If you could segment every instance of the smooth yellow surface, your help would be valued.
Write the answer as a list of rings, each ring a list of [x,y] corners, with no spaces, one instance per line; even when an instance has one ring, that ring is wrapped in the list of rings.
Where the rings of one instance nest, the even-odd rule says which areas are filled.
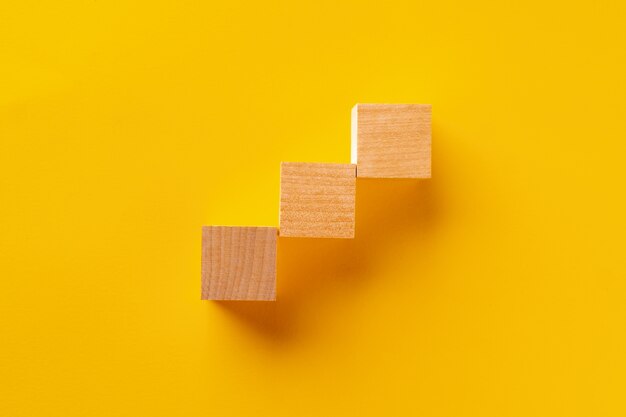
[[[0,416],[221,416],[244,415],[301,416],[626,416],[626,162],[626,35],[624,2],[362,2],[299,2],[22,1],[0,2]],[[355,102],[433,103],[433,179],[429,181],[358,181],[356,240],[280,240],[278,303],[245,304],[200,302],[200,226],[209,224],[278,225],[279,161],[349,162],[350,110]]]

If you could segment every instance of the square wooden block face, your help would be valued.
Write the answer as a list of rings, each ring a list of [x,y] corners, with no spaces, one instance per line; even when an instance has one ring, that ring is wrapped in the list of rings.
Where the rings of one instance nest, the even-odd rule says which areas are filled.
[[[202,229],[202,292],[201,299],[206,300],[259,300],[270,301],[275,300],[276,272],[277,228],[271,227],[243,227],[207,226]]]
[[[431,178],[431,105],[423,104],[357,104],[352,111],[352,162],[358,165],[358,177],[369,178]]]
[[[355,218],[356,166],[349,164],[299,163],[282,162],[281,167],[280,212],[280,235],[288,237],[343,238],[354,238]]]

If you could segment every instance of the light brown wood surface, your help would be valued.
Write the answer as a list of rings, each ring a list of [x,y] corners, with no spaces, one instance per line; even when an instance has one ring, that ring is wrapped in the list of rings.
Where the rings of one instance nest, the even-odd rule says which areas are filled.
[[[423,104],[357,104],[352,111],[352,163],[358,164],[358,178],[431,178],[431,105]]]
[[[206,300],[263,300],[270,301],[275,300],[276,272],[277,228],[271,227],[248,227],[204,226],[202,236],[202,292],[201,299]]]
[[[303,163],[282,162],[281,166],[280,213],[280,235],[288,237],[347,238],[354,238],[355,218],[356,166],[351,164]]]

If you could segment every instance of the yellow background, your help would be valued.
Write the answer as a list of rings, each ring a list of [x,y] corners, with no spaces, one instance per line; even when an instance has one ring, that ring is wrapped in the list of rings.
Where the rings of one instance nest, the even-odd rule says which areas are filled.
[[[623,2],[363,1],[354,2],[46,1],[1,1],[0,10],[0,416],[203,416],[211,415],[342,416],[418,415],[423,416],[626,416],[625,114],[626,12]],[[349,162],[350,109],[355,102],[417,102],[433,104],[433,177],[432,181],[358,181],[356,240],[280,240],[277,303],[217,303],[200,301],[200,229],[207,224],[278,225],[279,161]]]

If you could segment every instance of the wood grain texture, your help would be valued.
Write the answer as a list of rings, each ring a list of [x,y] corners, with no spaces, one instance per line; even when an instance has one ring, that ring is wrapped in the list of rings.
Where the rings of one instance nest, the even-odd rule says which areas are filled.
[[[277,228],[271,227],[246,227],[204,226],[202,236],[202,292],[201,299],[206,300],[263,300],[268,301],[275,300],[276,272]]]
[[[352,163],[356,163],[358,167],[358,177],[369,178],[431,178],[431,105],[423,104],[357,104],[352,111]]]
[[[343,238],[354,238],[355,223],[356,166],[350,164],[302,163],[283,162],[281,166],[280,215],[280,235],[290,237]]]

